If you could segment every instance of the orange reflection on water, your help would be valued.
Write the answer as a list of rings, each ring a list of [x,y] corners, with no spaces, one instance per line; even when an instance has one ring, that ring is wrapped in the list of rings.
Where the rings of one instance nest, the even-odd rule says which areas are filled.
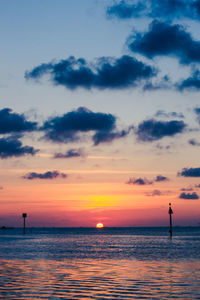
[[[0,260],[0,299],[7,299],[80,299],[86,298],[93,299],[131,299],[153,298],[160,299],[172,298],[187,299],[199,299],[200,291],[200,262],[181,262],[177,263],[164,261],[152,261],[120,260],[107,260],[88,259],[84,260],[66,260],[62,261],[46,260]]]

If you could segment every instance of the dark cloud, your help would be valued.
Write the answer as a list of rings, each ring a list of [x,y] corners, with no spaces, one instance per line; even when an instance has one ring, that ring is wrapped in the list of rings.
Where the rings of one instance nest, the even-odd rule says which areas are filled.
[[[190,139],[188,142],[190,145],[195,146],[200,146],[200,143],[198,142],[194,139]]]
[[[0,110],[0,134],[6,134],[14,132],[18,132],[31,131],[36,129],[37,123],[35,122],[31,122],[27,121],[24,115],[22,114],[13,113],[12,110],[8,108],[3,108],[5,109]]]
[[[142,141],[146,142],[150,142],[161,139],[167,136],[171,136],[171,137],[179,133],[181,133],[185,130],[186,124],[182,121],[173,120],[171,121],[158,121],[154,119],[150,119],[150,120],[143,121],[143,122],[139,124],[137,129],[136,132],[137,135],[139,140]]]
[[[129,178],[129,179],[126,183],[130,185],[149,185],[153,184],[153,181],[151,181],[145,178]]]
[[[158,110],[155,114],[154,116],[157,117],[162,118],[160,117],[167,118],[179,118],[183,119],[184,117],[185,116],[181,113],[173,112],[166,112],[163,110]]]
[[[165,176],[161,175],[157,175],[155,179],[155,182],[159,182],[168,181],[169,179]]]
[[[184,192],[180,194],[179,197],[181,199],[195,200],[199,199],[199,197],[196,192],[190,193],[184,193]]]
[[[112,5],[107,8],[107,17],[115,17],[121,19],[126,19],[142,17],[160,18],[166,20],[170,20],[174,18],[180,18],[185,17],[193,19],[199,19],[200,15],[200,0],[161,0],[148,0],[128,1],[122,0],[116,2]]]
[[[186,32],[183,26],[176,24],[172,25],[154,20],[149,27],[149,31],[142,34],[138,33],[135,35],[129,37],[128,42],[129,49],[134,52],[137,52],[149,58],[152,58],[156,56],[173,56],[178,58],[182,64],[187,64],[195,62],[200,62],[200,42],[195,40],[191,37],[190,33]]]
[[[78,150],[74,149],[69,149],[66,153],[62,154],[64,153],[55,153],[54,158],[74,158],[83,156],[83,154],[81,150],[79,148]]]
[[[29,172],[31,173],[26,174],[23,178],[28,180],[41,179],[55,179],[60,177],[61,178],[66,178],[67,176],[66,174],[58,172],[59,171],[48,171],[44,173]]]
[[[133,127],[131,127],[127,130],[123,130],[118,132],[100,131],[96,132],[93,137],[94,145],[98,145],[100,143],[105,142],[107,143],[112,141],[116,139],[122,138],[128,135],[130,131]]]
[[[8,136],[10,137],[0,138],[0,158],[5,159],[11,157],[16,157],[28,155],[32,155],[36,154],[37,150],[30,146],[23,146],[21,141],[20,141],[18,136]]]
[[[78,140],[80,138],[78,134],[81,132],[97,131],[111,132],[115,127],[116,117],[111,114],[101,113],[95,113],[83,107],[81,107],[76,110],[67,113],[61,116],[58,116],[51,118],[45,122],[42,128],[45,132],[45,138],[50,140],[54,142],[69,142]]]
[[[198,91],[200,88],[200,74],[199,70],[194,70],[196,71],[193,71],[191,75],[187,78],[176,84],[177,89],[181,91],[186,90],[194,90]]]
[[[200,107],[196,107],[195,109],[194,107],[194,112],[195,112],[198,123],[200,124]]]
[[[198,167],[196,168],[183,168],[181,172],[178,172],[178,176],[191,177],[200,177],[200,168]]]
[[[96,63],[88,63],[85,59],[81,58],[77,59],[73,57],[70,57],[57,63],[42,64],[31,71],[25,73],[25,79],[40,79],[44,74],[49,74],[52,82],[57,85],[62,85],[69,89],[73,90],[81,87],[87,89],[95,88],[100,89],[121,89],[136,86],[140,80],[148,79],[156,75],[156,70],[130,56],[123,56],[118,59],[109,57],[102,57],[98,59]]]
[[[195,109],[194,107],[194,112],[198,115],[200,115],[200,107],[196,107]]]

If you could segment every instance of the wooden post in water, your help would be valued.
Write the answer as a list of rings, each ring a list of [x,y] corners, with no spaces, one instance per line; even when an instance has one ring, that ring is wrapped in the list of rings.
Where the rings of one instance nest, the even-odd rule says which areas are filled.
[[[23,234],[27,233],[26,232],[26,227],[25,220],[27,216],[27,214],[25,213],[23,213],[22,216],[24,220],[23,225]]]
[[[172,238],[172,216],[173,212],[171,207],[171,203],[169,203],[169,213],[168,211],[170,218],[170,227],[169,231],[170,235],[170,238]]]

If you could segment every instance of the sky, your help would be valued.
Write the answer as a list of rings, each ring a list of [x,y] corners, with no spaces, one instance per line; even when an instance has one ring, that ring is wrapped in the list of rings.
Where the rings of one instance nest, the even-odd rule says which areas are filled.
[[[199,160],[200,140],[200,105],[199,101],[200,81],[200,36],[199,32],[200,8],[200,0],[121,0],[28,0],[0,0],[0,34],[1,38],[0,55],[0,91],[1,95],[0,118],[0,226],[22,226],[22,213],[27,212],[27,226],[32,227],[93,227],[100,221],[106,226],[167,226],[169,222],[168,207],[172,202],[173,216],[173,224],[179,226],[198,226],[200,222],[200,164]]]

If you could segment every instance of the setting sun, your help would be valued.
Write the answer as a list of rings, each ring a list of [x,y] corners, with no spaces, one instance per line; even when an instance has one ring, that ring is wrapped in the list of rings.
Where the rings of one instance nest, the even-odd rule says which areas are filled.
[[[103,228],[105,226],[101,223],[97,223],[96,226],[96,228]]]

